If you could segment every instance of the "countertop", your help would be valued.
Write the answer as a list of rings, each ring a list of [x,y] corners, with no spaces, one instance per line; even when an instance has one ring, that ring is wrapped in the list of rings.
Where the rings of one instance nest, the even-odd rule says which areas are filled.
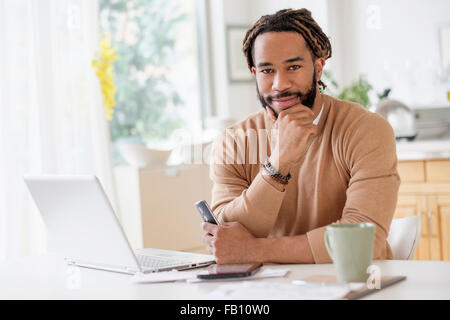
[[[450,137],[443,137],[442,139],[428,140],[419,140],[410,142],[406,141],[397,141],[397,155],[399,161],[410,160],[440,159],[445,158],[450,158]]]

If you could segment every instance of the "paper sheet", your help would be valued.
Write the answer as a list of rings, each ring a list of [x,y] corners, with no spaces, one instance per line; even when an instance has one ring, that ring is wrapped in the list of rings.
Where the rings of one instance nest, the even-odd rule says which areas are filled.
[[[196,278],[186,280],[191,283],[202,282],[222,281],[220,282],[229,281],[244,281],[249,280],[266,278],[283,277],[290,271],[286,269],[279,269],[263,268],[255,274],[249,277],[242,278],[242,277],[235,278],[219,279],[208,279],[210,280],[202,279],[198,279]]]
[[[155,283],[168,282],[179,281],[183,280],[184,281],[188,279],[195,279],[198,271],[181,271],[173,270],[169,271],[150,273],[145,274],[143,273],[138,273],[134,275],[130,280],[134,283]]]
[[[214,299],[240,299],[249,300],[247,299],[263,300],[267,299],[274,300],[320,300],[339,299],[344,297],[352,288],[346,285],[333,284],[313,285],[300,285],[284,283],[264,282],[256,282],[246,281],[241,283],[231,284],[225,284],[220,286],[210,293],[209,298]]]
[[[347,284],[332,283],[320,282],[312,282],[301,280],[294,280],[293,279],[292,284],[309,287],[313,287],[328,286],[328,287],[335,286],[345,287],[350,291],[356,291],[366,286],[366,283],[362,282],[351,282]]]
[[[189,271],[178,271],[176,270],[163,272],[151,273],[146,274],[140,273],[134,275],[131,279],[132,282],[137,283],[158,283],[165,282],[182,281],[186,281],[190,283],[204,282],[221,281],[242,281],[256,279],[276,277],[283,277],[290,271],[286,269],[278,269],[264,268],[264,267],[255,274],[249,277],[243,278],[233,278],[223,279],[205,280],[196,278],[197,274],[204,271],[193,270]]]

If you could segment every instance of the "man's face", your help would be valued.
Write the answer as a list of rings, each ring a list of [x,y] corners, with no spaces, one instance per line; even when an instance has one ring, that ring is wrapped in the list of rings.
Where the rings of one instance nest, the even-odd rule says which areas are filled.
[[[317,79],[320,79],[321,74],[324,63],[324,58],[318,58],[313,62],[312,55],[308,49],[304,38],[299,34],[295,32],[268,32],[260,35],[255,39],[253,60],[255,65],[252,69],[252,73],[256,76],[258,97],[265,108],[268,104],[274,110],[277,116],[282,111],[300,103],[312,109],[317,93]]]

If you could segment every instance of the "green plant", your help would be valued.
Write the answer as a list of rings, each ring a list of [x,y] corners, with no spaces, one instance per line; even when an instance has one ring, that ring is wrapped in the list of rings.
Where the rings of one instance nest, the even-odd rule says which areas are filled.
[[[345,87],[338,96],[339,99],[355,102],[360,104],[366,108],[370,107],[370,100],[368,94],[371,89],[372,89],[372,85],[361,75],[358,80],[352,83],[350,87]]]
[[[100,0],[100,27],[103,32],[109,32],[112,36],[112,46],[117,49],[117,60],[114,65],[115,71],[115,82],[117,86],[115,114],[110,122],[111,139],[114,141],[122,137],[133,136],[138,136],[147,142],[167,139],[173,131],[183,125],[183,121],[176,109],[182,105],[182,100],[174,87],[166,77],[167,72],[171,67],[172,61],[168,58],[175,55],[174,48],[177,38],[182,31],[180,23],[184,21],[187,16],[180,8],[179,1],[147,0]]]
[[[339,87],[337,82],[334,79],[330,71],[324,70],[322,74],[327,85],[327,87],[323,92],[339,99],[355,102],[360,104],[366,108],[370,107],[370,103],[369,93],[372,89],[372,85],[366,80],[364,76],[360,76],[358,80],[352,83],[349,87],[344,87],[338,94],[337,92]],[[331,85],[334,89],[329,88],[331,83]]]

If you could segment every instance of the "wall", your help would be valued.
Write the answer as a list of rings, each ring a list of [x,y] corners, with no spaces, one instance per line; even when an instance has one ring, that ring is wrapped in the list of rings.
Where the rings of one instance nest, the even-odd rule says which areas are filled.
[[[438,32],[439,26],[450,23],[450,0],[399,0],[395,1],[381,0],[321,0],[317,1],[307,0],[225,0],[214,0],[209,2],[210,7],[212,40],[211,44],[213,72],[213,80],[215,115],[225,118],[242,119],[252,112],[260,110],[254,83],[229,83],[227,75],[225,32],[226,25],[252,25],[261,15],[275,12],[280,9],[289,7],[296,8],[307,7],[312,13],[314,18],[329,37],[333,48],[332,58],[327,61],[326,69],[330,70],[341,87],[349,85],[361,74],[365,74],[374,87],[371,93],[372,102],[377,102],[376,93],[388,87],[392,88],[391,96],[412,106],[435,105],[448,105],[445,99],[445,84],[439,81],[440,63]]]
[[[330,24],[330,36],[332,40],[333,50],[333,72],[340,84],[347,85],[358,78],[358,74],[365,74],[375,89],[372,95],[373,101],[377,101],[375,92],[380,92],[387,87],[392,87],[391,96],[400,100],[412,106],[425,105],[439,105],[446,104],[445,84],[439,81],[441,71],[439,45],[439,26],[450,24],[450,1],[446,0],[398,0],[394,1],[382,0],[345,0],[337,1],[329,0],[328,5]]]

